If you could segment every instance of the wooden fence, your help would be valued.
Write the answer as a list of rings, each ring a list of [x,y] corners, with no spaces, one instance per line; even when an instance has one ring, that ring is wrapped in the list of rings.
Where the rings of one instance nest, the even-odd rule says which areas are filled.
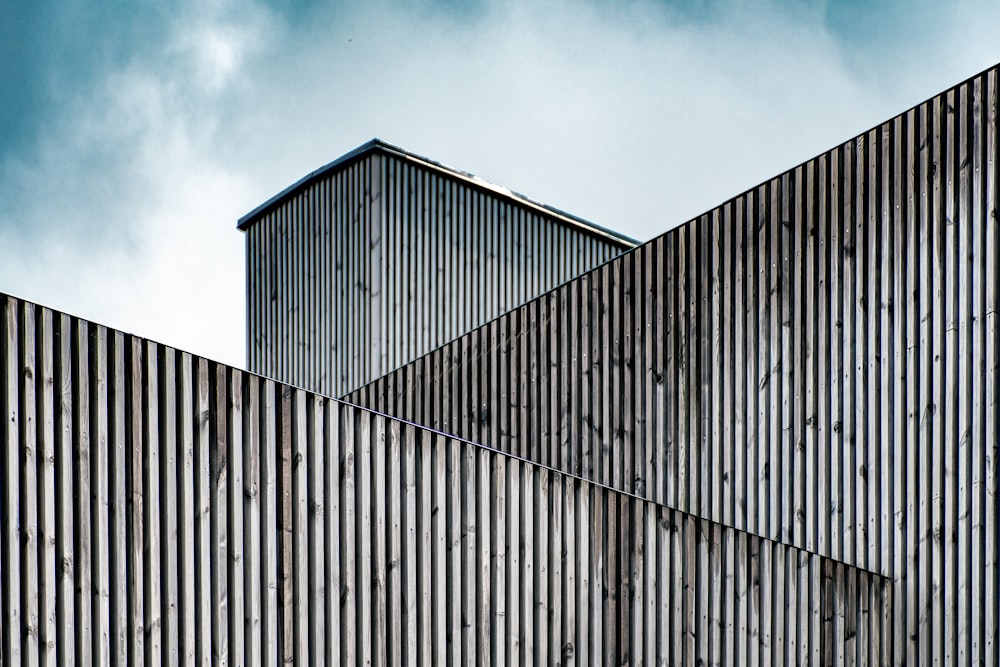
[[[297,389],[0,294],[0,444],[0,616],[3,620],[0,665],[377,664],[653,664],[884,664],[892,609],[889,582],[875,574],[740,531],[480,446]]]
[[[998,142],[998,72],[997,66],[469,333],[348,396],[348,400],[469,439],[729,526],[888,575],[894,579],[893,659],[899,664],[1000,664],[1000,161]]]

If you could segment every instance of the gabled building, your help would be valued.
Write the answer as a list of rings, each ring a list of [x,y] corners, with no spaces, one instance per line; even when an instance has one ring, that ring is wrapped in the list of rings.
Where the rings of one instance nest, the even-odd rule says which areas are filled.
[[[312,173],[242,218],[238,224],[246,237],[247,275],[248,369],[331,396],[342,396],[635,246],[634,240],[487,182],[375,139]]]

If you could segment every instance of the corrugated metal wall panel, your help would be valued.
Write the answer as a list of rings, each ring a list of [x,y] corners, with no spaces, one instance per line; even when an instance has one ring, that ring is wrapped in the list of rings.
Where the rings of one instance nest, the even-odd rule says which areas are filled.
[[[246,224],[248,363],[251,371],[328,395],[340,396],[410,361],[629,248],[634,244],[492,189],[404,153],[377,145],[275,202]]]
[[[1000,534],[997,460],[1000,455],[1000,229],[997,68],[993,68],[535,300],[348,396],[349,400],[535,460],[724,524],[893,576],[897,616],[893,634],[897,663],[1000,661]],[[453,392],[479,379],[485,393]],[[504,380],[532,377],[531,388]]]
[[[675,664],[802,664],[880,664],[886,651],[892,591],[883,577],[455,439],[0,294],[0,358],[3,370],[2,419],[0,613],[5,620],[0,665],[63,664],[76,660],[104,664],[349,664],[671,662]]]

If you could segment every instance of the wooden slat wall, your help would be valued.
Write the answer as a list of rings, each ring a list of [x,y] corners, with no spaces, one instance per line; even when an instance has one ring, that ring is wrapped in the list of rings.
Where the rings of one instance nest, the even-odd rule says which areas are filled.
[[[384,151],[376,147],[271,207],[246,227],[248,347],[248,369],[272,378],[332,396],[340,396],[416,358],[524,302],[634,246],[629,241],[566,222],[536,206],[520,205],[517,198],[507,197],[397,153]]]
[[[714,521],[892,576],[895,588],[894,659],[899,663],[1000,663],[1000,496],[1000,199],[1000,149],[998,145],[998,68],[993,68],[511,312],[348,396],[348,400],[537,461]],[[460,390],[480,382],[481,394]]]
[[[89,664],[416,664],[468,663],[527,664],[672,661],[676,664],[802,664],[883,664],[893,591],[884,577],[687,514],[504,454],[0,295],[1,424],[0,617],[4,618],[0,665]]]

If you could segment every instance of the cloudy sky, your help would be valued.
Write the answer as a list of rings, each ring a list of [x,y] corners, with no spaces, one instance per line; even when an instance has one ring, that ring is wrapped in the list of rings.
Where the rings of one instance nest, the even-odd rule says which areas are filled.
[[[0,290],[239,366],[244,365],[244,242],[235,225],[238,217],[310,171],[375,136],[638,238],[647,239],[1000,61],[1000,4],[995,0],[856,2],[601,0],[496,1],[414,0],[407,2],[180,1],[4,0],[0,5]]]

